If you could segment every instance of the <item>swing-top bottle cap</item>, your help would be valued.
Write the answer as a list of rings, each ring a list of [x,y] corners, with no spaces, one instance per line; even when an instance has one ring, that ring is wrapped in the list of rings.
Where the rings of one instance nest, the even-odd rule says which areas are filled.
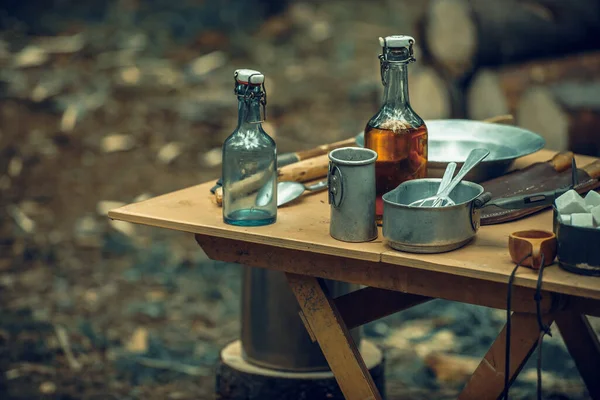
[[[380,45],[383,47],[394,48],[400,48],[402,47],[411,48],[415,41],[413,37],[404,35],[395,35],[391,36],[388,36],[384,38],[382,37],[379,38]]]
[[[234,72],[234,76],[237,82],[241,84],[259,85],[263,84],[265,79],[264,75],[260,72],[255,70],[247,69],[239,69]]]
[[[415,60],[413,52],[413,46],[415,42],[414,37],[403,35],[392,35],[394,36],[381,37],[378,39],[383,49],[380,59],[383,61],[396,62],[414,62]]]

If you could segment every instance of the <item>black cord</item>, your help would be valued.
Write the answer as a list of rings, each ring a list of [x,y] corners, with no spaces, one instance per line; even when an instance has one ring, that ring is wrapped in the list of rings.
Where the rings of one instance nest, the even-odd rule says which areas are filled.
[[[505,400],[508,400],[510,365],[510,353],[511,325],[511,307],[512,289],[515,276],[517,270],[526,259],[531,256],[531,252],[518,262],[513,270],[510,275],[508,283],[507,298],[507,319],[506,328],[505,351],[505,374],[504,389],[502,398]]]
[[[541,266],[538,275],[536,286],[535,300],[536,302],[536,311],[538,326],[541,332],[548,333],[551,337],[550,327],[544,324],[542,320],[541,306],[541,302],[542,298],[541,293],[542,280],[545,260],[544,257],[544,253],[541,256]]]
[[[544,265],[544,255],[542,252],[541,266],[538,275],[535,297],[536,305],[536,312],[538,325],[540,332],[540,334],[537,345],[537,351],[538,355],[537,360],[537,399],[542,400],[542,347],[543,339],[546,334],[552,336],[549,325],[545,325],[542,320],[541,305],[542,296],[541,295],[541,290]]]
[[[542,346],[543,338],[546,333],[542,331],[540,334],[538,341],[537,350],[538,354],[537,361],[537,398],[538,400],[542,400],[542,373],[541,375],[542,369]]]
[[[537,399],[542,400],[542,349],[543,339],[546,334],[552,336],[549,325],[545,325],[542,320],[541,303],[542,298],[541,294],[541,290],[545,260],[544,253],[541,256],[541,264],[537,280],[534,298],[536,302],[536,314],[540,335],[537,344]],[[513,283],[517,270],[521,265],[532,254],[529,254],[517,263],[510,276],[508,281],[507,302],[506,344],[505,351],[505,384],[502,399],[508,400],[510,366],[511,328],[511,303]]]

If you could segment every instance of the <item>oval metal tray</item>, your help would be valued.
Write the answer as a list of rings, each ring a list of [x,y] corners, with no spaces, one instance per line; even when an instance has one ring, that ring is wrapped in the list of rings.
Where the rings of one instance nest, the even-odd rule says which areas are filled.
[[[486,148],[491,152],[486,159],[468,175],[465,179],[476,182],[480,182],[505,174],[517,158],[536,152],[545,146],[545,140],[539,135],[525,129],[513,126],[469,120],[450,119],[446,120],[429,120],[425,121],[428,131],[428,177],[436,178],[442,176],[447,164],[451,162],[457,162],[459,169],[469,153],[473,148]],[[358,146],[364,146],[364,134],[360,133],[356,138]]]

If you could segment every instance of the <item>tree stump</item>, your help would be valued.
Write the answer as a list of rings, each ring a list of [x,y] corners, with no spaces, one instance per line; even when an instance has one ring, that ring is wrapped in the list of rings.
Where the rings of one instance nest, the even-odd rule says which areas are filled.
[[[216,376],[216,399],[222,400],[343,400],[344,398],[331,372],[319,372],[301,373],[278,371],[260,367],[250,364],[243,359],[240,341],[235,341],[224,348],[221,353],[221,359]],[[384,396],[384,362],[381,351],[369,341],[362,339],[360,351],[380,393]]]

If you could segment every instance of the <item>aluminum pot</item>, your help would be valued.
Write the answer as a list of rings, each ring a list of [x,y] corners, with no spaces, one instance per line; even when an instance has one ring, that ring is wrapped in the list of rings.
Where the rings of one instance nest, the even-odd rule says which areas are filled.
[[[472,182],[461,181],[452,192],[450,196],[456,205],[444,207],[424,207],[408,206],[413,202],[436,194],[442,179],[418,179],[405,182],[393,190],[383,195],[384,208],[383,219],[383,234],[392,248],[403,251],[418,253],[439,253],[454,250],[467,244],[475,235],[480,226],[480,208],[493,205],[507,209],[519,209],[552,204],[554,200],[568,190],[567,188],[533,194],[502,198],[492,200],[490,192],[485,192],[482,186]]]
[[[451,198],[457,205],[445,207],[416,207],[407,205],[420,199],[435,195],[442,179],[419,179],[405,182],[393,190],[383,195],[384,208],[383,217],[383,234],[392,248],[403,251],[418,253],[438,253],[454,250],[468,243],[475,235],[480,225],[480,213],[475,201],[484,191],[483,187],[475,183],[464,181],[460,182],[452,192]]]

